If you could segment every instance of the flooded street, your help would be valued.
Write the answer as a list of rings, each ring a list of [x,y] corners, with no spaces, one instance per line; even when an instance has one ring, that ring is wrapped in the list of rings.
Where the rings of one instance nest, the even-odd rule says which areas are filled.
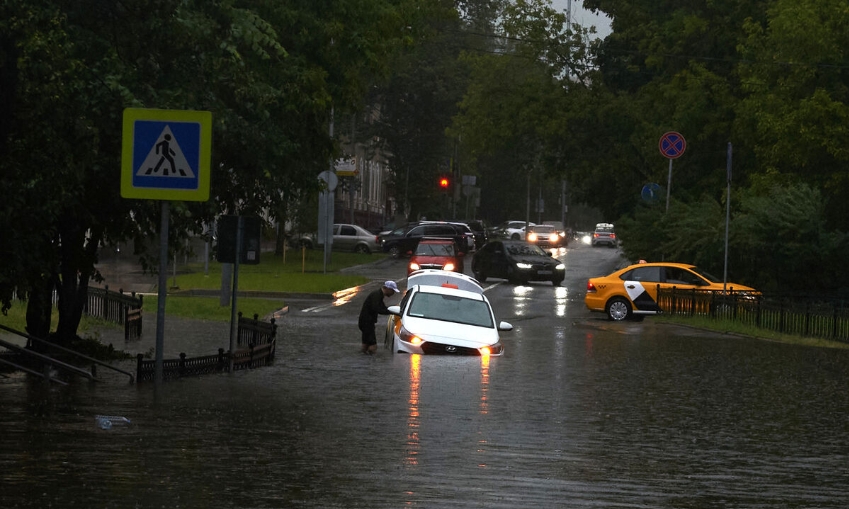
[[[543,282],[518,287],[495,279],[484,284],[498,319],[513,323],[514,331],[502,333],[505,356],[491,359],[394,354],[382,348],[383,332],[378,322],[378,354],[360,355],[356,322],[364,291],[342,306],[294,303],[279,325],[277,362],[270,367],[168,382],[155,392],[153,384],[128,385],[126,377],[103,370],[104,384],[74,380],[69,387],[50,386],[18,373],[0,381],[0,508],[278,508],[442,508],[621,507],[658,508],[846,508],[849,495],[849,355],[848,351],[799,347],[657,324],[653,321],[614,323],[587,311],[582,302],[587,278],[609,272],[618,263],[616,250],[573,246],[558,255],[567,264],[567,279],[559,288]],[[403,279],[404,268],[401,262],[364,269],[376,279]],[[126,416],[132,423],[103,430],[97,425],[95,415]],[[120,366],[134,371],[134,361]]]

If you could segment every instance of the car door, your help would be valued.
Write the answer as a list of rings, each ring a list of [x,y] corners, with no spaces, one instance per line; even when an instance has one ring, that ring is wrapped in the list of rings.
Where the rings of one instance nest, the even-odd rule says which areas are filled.
[[[505,245],[501,242],[494,242],[491,251],[487,258],[488,262],[487,274],[493,277],[503,278],[507,278],[508,274],[508,259]]]
[[[636,268],[627,272],[621,276],[623,280],[625,292],[632,305],[632,309],[637,312],[650,313],[656,313],[660,311],[657,301],[657,289],[659,284],[662,283],[661,271],[662,267],[658,266],[645,266]]]
[[[355,247],[357,239],[357,234],[356,229],[351,225],[344,224],[336,226],[339,228],[334,231],[334,245],[340,250],[349,251],[353,251]]]

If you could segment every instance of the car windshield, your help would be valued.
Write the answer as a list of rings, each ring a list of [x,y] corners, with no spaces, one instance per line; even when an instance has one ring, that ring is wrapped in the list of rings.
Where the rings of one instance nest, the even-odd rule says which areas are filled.
[[[548,226],[539,225],[531,227],[531,230],[537,233],[549,234],[554,232],[554,227],[552,226]]]
[[[483,327],[492,327],[493,323],[489,306],[485,300],[475,300],[459,296],[422,292],[418,292],[414,297],[410,305],[409,316],[413,317],[437,320]]]
[[[419,244],[414,255],[423,256],[454,256],[453,246],[451,244],[443,243],[419,243]]]
[[[542,249],[535,245],[527,244],[506,244],[506,251],[512,255],[524,256],[528,255],[532,255],[547,256],[545,252]]]

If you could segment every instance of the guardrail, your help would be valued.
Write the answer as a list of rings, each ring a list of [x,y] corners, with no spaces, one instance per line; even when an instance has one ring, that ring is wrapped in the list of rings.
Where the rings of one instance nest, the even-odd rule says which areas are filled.
[[[728,320],[779,333],[849,342],[849,306],[844,299],[821,299],[746,292],[667,288],[658,287],[657,302],[664,313],[679,316],[703,316],[715,319]]]

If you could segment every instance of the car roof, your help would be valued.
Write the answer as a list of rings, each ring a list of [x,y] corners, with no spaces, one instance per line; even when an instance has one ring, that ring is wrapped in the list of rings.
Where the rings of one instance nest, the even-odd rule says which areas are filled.
[[[687,269],[692,269],[696,267],[695,265],[675,262],[644,262],[640,263],[632,264],[617,270],[616,272],[624,272],[635,268],[642,267],[671,267]]]
[[[413,272],[408,276],[407,283],[408,288],[425,285],[430,286],[440,287],[444,284],[456,285],[458,289],[466,290],[476,293],[482,293],[483,289],[476,279],[464,274],[455,272],[433,269],[423,269]]]

